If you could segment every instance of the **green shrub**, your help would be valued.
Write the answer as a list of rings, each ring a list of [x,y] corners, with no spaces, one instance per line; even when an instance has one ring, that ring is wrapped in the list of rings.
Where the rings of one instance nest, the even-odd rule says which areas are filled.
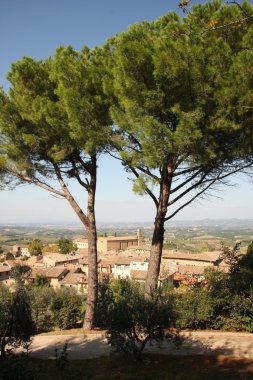
[[[30,342],[31,338],[36,332],[36,327],[32,317],[28,294],[25,288],[20,286],[16,290],[14,294],[10,294],[7,288],[0,286],[0,311],[1,309],[0,318],[0,343],[1,357],[6,356],[6,348],[8,345],[8,350],[26,346]]]
[[[82,315],[82,301],[81,297],[76,294],[72,289],[59,289],[54,295],[52,299],[51,308],[53,315],[53,321],[55,326],[64,329],[73,328],[77,323],[80,319]]]
[[[54,289],[48,286],[39,286],[35,287],[29,287],[29,294],[32,313],[33,319],[35,323],[38,332],[47,331],[51,330],[53,326],[53,313],[51,309],[51,305],[53,297],[55,293]]]
[[[162,289],[159,289],[147,298],[144,295],[144,290],[142,286],[134,281],[122,280],[116,280],[111,285],[113,302],[107,311],[108,321],[108,341],[111,345],[113,353],[122,353],[132,355],[135,359],[139,359],[147,343],[153,341],[160,342],[166,337],[165,329],[171,328],[175,319],[174,308],[174,301],[173,297],[168,295],[164,296]],[[167,337],[172,340],[177,334],[168,334]]]
[[[201,288],[197,287],[182,294],[179,294],[177,298],[177,307],[178,313],[177,326],[181,328],[200,329],[211,328],[214,317],[214,309],[213,305],[212,300],[209,293],[205,290]]]

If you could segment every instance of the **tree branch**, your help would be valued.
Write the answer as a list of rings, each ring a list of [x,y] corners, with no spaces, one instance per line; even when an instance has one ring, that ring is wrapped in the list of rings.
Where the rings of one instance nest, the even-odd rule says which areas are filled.
[[[175,203],[184,196],[191,191],[200,185],[208,181],[209,183],[209,180],[207,180],[205,181],[206,176],[211,172],[209,171],[207,172],[205,172],[200,179],[191,186],[184,191],[176,197],[170,202],[169,201],[168,206],[170,206]],[[211,182],[211,179],[210,180]]]
[[[147,187],[146,186],[145,191],[150,197],[151,197],[154,202],[156,206],[157,208],[159,204],[157,199],[150,189]],[[136,177],[137,178],[139,178],[139,174],[134,168],[129,166],[129,168],[133,173]]]
[[[252,167],[253,163],[251,161],[247,164],[242,166],[237,166],[236,169],[228,171],[226,174],[222,175],[217,175],[215,178],[206,180],[201,184],[209,182],[207,186],[203,189],[200,191],[188,201],[181,206],[174,212],[169,216],[165,218],[165,221],[167,221],[173,217],[181,210],[186,206],[193,202],[193,201],[207,190],[216,182],[220,182],[233,174],[244,171],[244,170]],[[184,193],[184,195],[192,190],[198,186],[192,186],[191,188],[187,189]],[[183,192],[179,197],[175,198],[169,205],[176,202],[177,200],[183,196]],[[235,166],[231,165],[229,166],[232,168]],[[220,173],[221,174],[223,170],[221,168]]]
[[[83,181],[80,176],[79,173],[78,169],[75,162],[72,160],[70,160],[71,163],[74,170],[73,175],[81,186],[84,187],[88,192],[88,185],[89,184],[88,180],[86,178],[86,183]],[[87,185],[87,181],[88,183]]]
[[[196,172],[191,176],[183,182],[169,192],[172,194],[176,192],[186,185],[186,184],[190,182],[195,178],[201,173],[201,170],[199,170]]]
[[[21,180],[22,181],[32,184],[33,184],[38,187],[42,188],[48,191],[61,197],[65,198],[65,194],[52,187],[48,184],[42,181],[35,177],[34,179],[30,177],[6,168],[5,171],[11,175]]]
[[[61,175],[60,169],[59,168],[57,164],[53,163],[52,163],[55,169],[55,172],[58,180],[66,199],[67,199],[73,209],[81,221],[88,230],[90,227],[89,219],[88,218],[84,213],[70,192],[66,184]]]
[[[172,214],[165,218],[165,221],[167,221],[175,216],[178,212],[191,203],[198,197],[202,194],[209,188],[218,180],[216,179],[214,179],[211,183],[207,184],[209,185],[207,186],[199,192],[193,197],[188,201],[181,206],[174,212]]]

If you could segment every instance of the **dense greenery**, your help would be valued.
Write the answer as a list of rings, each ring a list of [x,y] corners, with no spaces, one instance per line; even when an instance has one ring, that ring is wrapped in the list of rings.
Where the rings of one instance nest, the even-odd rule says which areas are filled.
[[[59,239],[57,243],[58,243],[59,249],[62,254],[67,254],[77,250],[77,246],[73,242],[71,239],[61,238],[63,239]]]
[[[161,288],[152,294],[151,298],[145,299],[143,285],[129,280],[115,280],[110,282],[106,281],[100,285],[99,298],[97,314],[102,324],[108,328],[107,336],[113,352],[131,355],[136,359],[139,359],[145,347],[148,342],[160,342],[166,337],[172,340],[176,340],[178,334],[165,334],[165,329],[169,329],[175,322],[174,298],[172,293],[168,292]]]
[[[11,260],[15,259],[14,255],[10,252],[7,252],[5,256],[5,260]]]
[[[46,284],[38,286],[23,285],[18,282],[18,287],[10,293],[9,289],[4,286],[0,286],[0,344],[1,356],[5,356],[6,347],[7,345],[14,349],[20,346],[24,347],[30,342],[30,338],[36,333],[51,330],[55,328],[65,329],[74,327],[81,322],[84,309],[84,298],[77,295],[73,289],[63,289],[55,290]]]
[[[50,287],[46,286],[42,286],[38,287],[34,286],[29,288],[29,294],[32,311],[32,315],[38,332],[47,331],[51,330],[53,327],[53,313],[51,309],[52,300],[54,295],[55,295],[55,291]]]
[[[238,245],[233,249],[226,248],[224,251],[231,268],[228,273],[220,272],[211,268],[206,271],[206,286],[196,286],[184,293],[178,295],[177,300],[177,308],[179,315],[177,323],[179,327],[196,329],[203,328],[226,329],[231,330],[253,332],[253,265],[252,242],[248,249],[247,254],[243,255],[238,254]]]
[[[50,284],[50,282],[48,278],[44,275],[36,275],[36,277],[33,284],[35,286],[33,287],[49,286]]]
[[[252,161],[252,41],[252,23],[242,23],[230,28],[224,28],[223,25],[241,19],[247,14],[253,14],[253,9],[249,2],[245,1],[239,6],[214,1],[203,5],[196,5],[183,19],[174,13],[170,13],[153,22],[145,22],[130,26],[127,32],[122,33],[109,40],[105,50],[108,56],[108,74],[105,87],[112,101],[111,110],[115,125],[115,147],[127,171],[133,174],[134,182],[134,190],[141,195],[149,195],[155,204],[154,229],[148,274],[146,284],[146,291],[156,287],[159,274],[164,235],[164,223],[175,215],[197,198],[213,191],[216,185],[224,184],[229,176],[247,167]],[[221,26],[208,32],[210,25]]]
[[[36,331],[36,327],[32,317],[30,304],[27,290],[23,287],[19,286],[14,293],[10,293],[6,287],[0,285],[0,311],[1,309],[0,318],[0,358],[5,357],[6,355],[6,348],[8,345],[8,350],[22,346],[24,348]]]
[[[38,331],[48,331],[54,329],[52,328],[66,329],[75,327],[82,319],[82,314],[84,311],[84,297],[77,295],[74,289],[66,288],[55,290],[46,283],[39,286],[29,286],[28,289],[32,311],[32,315]]]
[[[39,239],[34,239],[28,246],[29,252],[31,256],[37,256],[42,254],[42,250],[43,246],[42,241]]]
[[[23,280],[23,275],[30,270],[30,267],[26,265],[22,265],[18,263],[13,266],[11,270],[11,276],[15,281],[15,283],[17,286],[21,284]]]
[[[53,324],[61,329],[66,329],[75,327],[78,321],[80,321],[82,317],[82,301],[81,297],[77,295],[74,291],[66,289],[61,289],[55,293],[52,299],[51,309],[53,314]]]

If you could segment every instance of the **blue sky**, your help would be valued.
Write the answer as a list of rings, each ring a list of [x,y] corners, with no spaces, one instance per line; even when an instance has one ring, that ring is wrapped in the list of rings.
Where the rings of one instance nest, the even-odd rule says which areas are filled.
[[[178,11],[178,1],[172,0],[92,0],[45,0],[41,1],[31,0],[1,0],[0,23],[0,83],[7,91],[8,83],[5,77],[12,63],[24,56],[31,56],[37,59],[43,59],[53,54],[58,45],[72,45],[77,51],[85,45],[92,46],[102,44],[107,38],[127,29],[130,24],[145,20],[152,20],[172,10]],[[122,221],[152,221],[154,216],[154,208],[150,199],[137,197],[131,192],[131,184],[119,163],[108,157],[100,158],[97,200],[97,221]],[[77,220],[69,205],[63,200],[56,199],[43,190],[38,190],[31,186],[23,186],[11,191],[0,191],[0,223],[9,222],[27,223],[32,222],[50,222],[65,221],[73,222]],[[180,213],[177,219],[226,218],[253,218],[253,204],[252,199],[253,185],[240,176],[232,181],[239,186],[225,189],[218,194],[219,198],[213,198],[208,201],[197,202]],[[77,191],[77,195],[80,205],[85,205],[85,194]],[[194,1],[194,3],[202,3],[205,1]]]

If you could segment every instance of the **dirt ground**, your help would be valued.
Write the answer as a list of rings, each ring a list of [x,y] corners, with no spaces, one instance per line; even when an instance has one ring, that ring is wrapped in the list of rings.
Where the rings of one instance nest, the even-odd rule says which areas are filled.
[[[195,332],[186,332],[182,333],[183,337],[183,343],[181,347],[177,349],[172,345],[165,343],[160,347],[155,344],[151,345],[148,343],[145,349],[145,353],[182,356],[189,355],[208,355],[215,356],[222,355],[228,357],[248,358],[253,360],[253,334],[244,333],[222,332],[197,331]],[[30,357],[45,359],[55,359],[55,348],[60,352],[63,348],[64,344],[68,343],[68,358],[72,360],[97,358],[103,356],[109,356],[110,352],[110,348],[103,333],[91,334],[52,335],[36,335],[31,346]]]

